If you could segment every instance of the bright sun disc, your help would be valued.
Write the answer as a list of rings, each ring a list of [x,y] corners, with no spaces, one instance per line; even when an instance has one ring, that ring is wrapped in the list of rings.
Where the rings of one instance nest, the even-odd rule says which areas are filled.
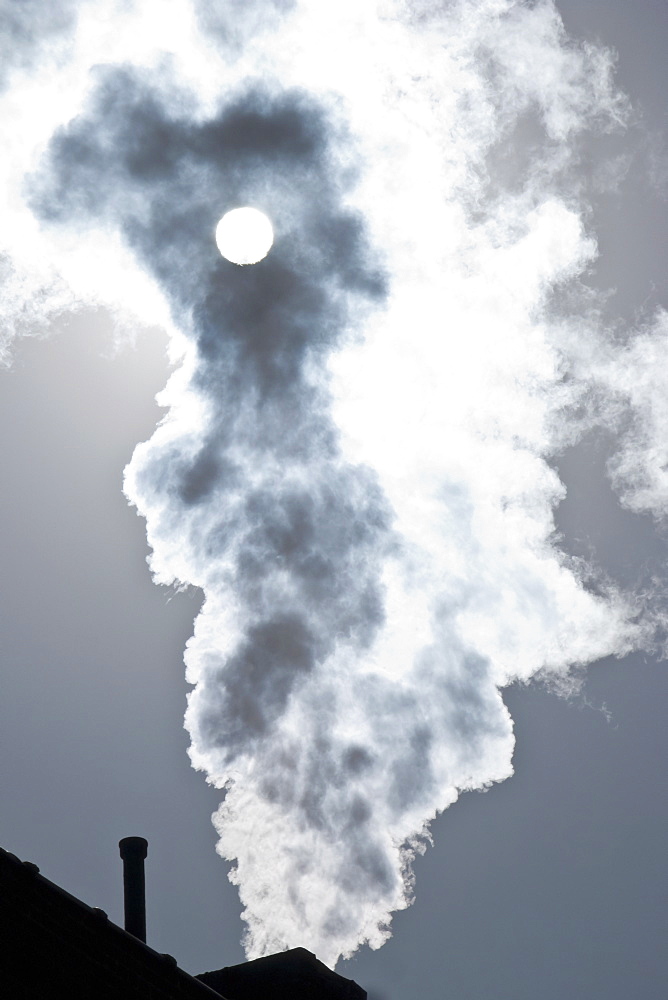
[[[239,265],[244,265],[256,263],[265,257],[273,244],[273,230],[269,219],[263,212],[251,207],[242,207],[227,212],[221,219],[216,227],[215,240],[221,254],[228,260]]]

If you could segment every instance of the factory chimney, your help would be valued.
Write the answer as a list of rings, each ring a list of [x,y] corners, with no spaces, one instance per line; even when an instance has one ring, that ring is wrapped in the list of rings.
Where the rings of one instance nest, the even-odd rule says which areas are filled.
[[[123,861],[125,930],[145,943],[146,939],[145,878],[144,869],[144,860],[147,856],[148,846],[147,840],[141,837],[126,837],[119,841],[120,855]]]

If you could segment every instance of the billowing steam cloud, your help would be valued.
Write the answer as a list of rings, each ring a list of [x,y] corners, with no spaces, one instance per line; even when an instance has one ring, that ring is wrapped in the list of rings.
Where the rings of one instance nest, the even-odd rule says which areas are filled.
[[[654,640],[656,622],[618,588],[560,550],[552,513],[565,492],[553,465],[560,451],[602,421],[620,437],[609,471],[626,505],[663,515],[666,504],[666,384],[657,360],[665,339],[665,319],[625,342],[608,337],[578,280],[597,252],[585,222],[590,191],[577,166],[598,133],[621,126],[626,108],[612,86],[609,54],[568,41],[552,3],[470,0],[453,3],[275,3],[195,4],[183,46],[208,45],[209,62],[177,57],[144,69],[136,55],[94,69],[88,101],[55,135],[29,185],[29,205],[50,239],[95,229],[123,243],[169,305],[180,362],[161,398],[168,414],[151,439],[138,447],[126,473],[126,495],[146,519],[156,581],[200,586],[205,599],[186,653],[192,761],[225,795],[214,821],[244,905],[249,956],[303,944],[330,964],[365,942],[376,948],[388,937],[392,912],[411,902],[413,855],[424,848],[430,821],[465,789],[483,788],[512,774],[513,727],[499,690],[513,681],[547,674],[567,685],[570,669]],[[269,214],[277,237],[268,258],[243,270],[220,258],[213,242],[214,225],[227,209],[249,203]]]

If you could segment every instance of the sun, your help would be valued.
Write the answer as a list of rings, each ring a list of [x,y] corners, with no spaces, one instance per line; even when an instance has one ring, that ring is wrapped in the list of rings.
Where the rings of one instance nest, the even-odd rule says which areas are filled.
[[[270,219],[260,210],[250,207],[240,207],[227,212],[216,225],[215,239],[220,253],[230,262],[240,265],[254,264],[266,257],[273,243],[274,234]]]

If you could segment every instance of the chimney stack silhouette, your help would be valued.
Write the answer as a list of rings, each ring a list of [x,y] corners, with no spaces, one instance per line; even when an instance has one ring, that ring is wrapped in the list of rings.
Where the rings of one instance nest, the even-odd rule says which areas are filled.
[[[148,846],[147,840],[141,837],[126,837],[119,841],[120,855],[123,861],[124,907],[126,931],[145,943],[146,939],[145,875],[144,870],[144,860],[147,856]]]

